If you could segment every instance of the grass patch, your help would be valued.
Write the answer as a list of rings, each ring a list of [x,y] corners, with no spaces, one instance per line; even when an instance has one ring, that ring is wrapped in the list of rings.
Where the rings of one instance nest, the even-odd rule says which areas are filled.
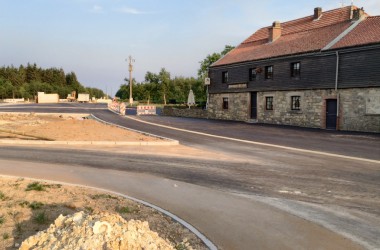
[[[4,216],[0,216],[0,225],[4,224],[5,220],[5,217]]]
[[[29,206],[30,203],[27,201],[21,201],[19,204],[23,209],[25,206]]]
[[[27,189],[26,187],[25,191],[33,191],[31,190],[38,191],[45,191],[45,186],[42,184],[38,182],[35,182],[28,184]]]
[[[85,209],[87,212],[91,213],[95,210],[91,207],[86,206]]]
[[[44,205],[44,204],[40,202],[35,202],[35,201],[31,203],[27,206],[33,210],[39,209],[43,207]]]
[[[127,206],[123,207],[120,207],[116,208],[116,211],[121,214],[132,213],[133,211],[135,211]]]
[[[10,238],[9,234],[7,233],[3,233],[2,237],[4,241],[5,240],[6,240]]]
[[[95,200],[96,199],[117,199],[117,197],[107,194],[94,194],[96,195],[92,195],[91,198]]]
[[[5,194],[4,193],[0,191],[0,200],[5,200],[6,198]]]
[[[182,243],[181,243],[177,245],[176,244],[175,249],[178,250],[187,250],[188,249],[186,245]]]
[[[38,213],[34,216],[33,220],[38,224],[46,224],[48,220],[47,216],[45,212],[45,211]]]
[[[62,185],[60,184],[47,184],[43,186],[49,188],[54,188],[58,189],[62,187]]]
[[[16,226],[16,235],[20,236],[20,234],[21,236],[23,231],[22,224],[21,223],[17,223],[15,224]]]

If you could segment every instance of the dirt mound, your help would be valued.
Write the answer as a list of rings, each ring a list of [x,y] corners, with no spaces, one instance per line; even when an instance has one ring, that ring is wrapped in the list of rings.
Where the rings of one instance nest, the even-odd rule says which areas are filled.
[[[90,119],[85,115],[71,114],[53,114],[49,115],[36,114],[32,113],[28,114],[16,114],[0,113],[0,139],[19,139],[29,140],[33,139],[57,141],[116,141],[139,142],[158,142],[163,140],[158,138],[144,135],[117,127],[116,126],[106,125],[97,121]]]
[[[34,236],[29,237],[21,245],[20,250],[37,249],[120,249],[174,249],[170,244],[163,239],[159,237],[157,233],[150,230],[148,222],[143,222],[136,220],[125,221],[121,216],[114,214],[107,213],[87,214],[84,212],[80,212],[67,216],[60,215],[48,229],[38,233]]]

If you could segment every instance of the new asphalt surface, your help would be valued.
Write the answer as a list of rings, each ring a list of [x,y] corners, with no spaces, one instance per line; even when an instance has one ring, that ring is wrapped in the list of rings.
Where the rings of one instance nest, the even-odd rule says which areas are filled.
[[[182,157],[169,157],[164,155],[124,154],[105,152],[91,152],[84,150],[58,149],[0,146],[0,159],[57,164],[95,168],[99,170],[111,169],[125,173],[142,173],[191,185],[202,186],[211,191],[219,190],[227,194],[223,203],[230,201],[239,206],[206,203],[208,198],[198,202],[211,205],[200,212],[190,213],[183,207],[156,199],[148,195],[146,199],[154,200],[154,203],[167,208],[194,224],[222,248],[232,250],[231,246],[239,246],[239,249],[273,249],[280,245],[282,249],[307,248],[337,249],[337,245],[355,248],[355,244],[349,245],[343,238],[331,240],[326,244],[326,234],[332,236],[336,232],[368,249],[376,249],[380,244],[379,236],[380,195],[380,136],[375,134],[338,132],[308,129],[260,125],[237,122],[220,121],[154,116],[125,118],[114,114],[105,109],[104,105],[67,104],[53,105],[36,105],[0,106],[0,112],[91,113],[101,119],[127,127],[179,140],[181,144],[202,150],[205,154],[220,155],[222,159],[188,159],[184,151]],[[291,226],[287,229],[276,226],[276,230],[270,230],[271,221],[258,218],[263,209],[271,212],[265,215],[270,218],[274,208],[315,223],[329,229],[324,233],[318,233]],[[218,225],[217,220],[222,218],[212,213],[207,214],[210,218],[206,224],[195,217],[208,209],[215,212],[216,206],[219,210],[228,209],[236,212],[220,213],[229,216],[230,220],[220,220],[230,224],[235,233],[227,233],[227,225]],[[233,224],[233,216],[252,217],[247,224],[239,227],[243,220]],[[279,245],[269,244],[270,239],[277,240]],[[277,222],[286,225],[286,220],[280,220],[276,217]],[[242,203],[235,201],[236,195],[240,197]],[[267,206],[258,208],[257,202]],[[175,130],[162,126],[175,126]],[[206,226],[216,222],[216,227]],[[253,247],[255,243],[262,247]],[[249,233],[257,236],[249,237]]]

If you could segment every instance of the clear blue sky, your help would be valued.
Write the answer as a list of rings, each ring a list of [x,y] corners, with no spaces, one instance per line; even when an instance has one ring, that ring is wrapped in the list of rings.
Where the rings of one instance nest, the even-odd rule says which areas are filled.
[[[200,61],[208,54],[221,51],[226,44],[236,46],[260,27],[269,26],[275,20],[286,21],[313,14],[314,7],[322,7],[324,11],[342,6],[342,0],[290,0],[286,1],[272,0],[130,0],[0,0],[0,65],[10,65],[19,66],[20,64],[35,63],[44,68],[51,67],[63,68],[66,72],[73,71],[77,74],[79,81],[87,86],[96,87],[115,93],[128,73],[128,64],[125,60],[130,54],[136,59],[134,76],[138,82],[143,81],[145,73],[149,71],[157,73],[164,66],[173,76],[196,76]],[[380,0],[355,0],[354,4],[365,9],[370,15],[380,15]],[[352,1],[344,0],[344,4],[349,5]]]

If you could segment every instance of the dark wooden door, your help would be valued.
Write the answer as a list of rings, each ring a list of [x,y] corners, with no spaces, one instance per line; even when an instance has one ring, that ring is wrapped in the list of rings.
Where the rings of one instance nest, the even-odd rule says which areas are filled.
[[[336,129],[337,115],[337,100],[335,99],[329,99],[327,100],[326,101],[326,129]]]
[[[257,92],[251,92],[251,119],[257,119]]]

